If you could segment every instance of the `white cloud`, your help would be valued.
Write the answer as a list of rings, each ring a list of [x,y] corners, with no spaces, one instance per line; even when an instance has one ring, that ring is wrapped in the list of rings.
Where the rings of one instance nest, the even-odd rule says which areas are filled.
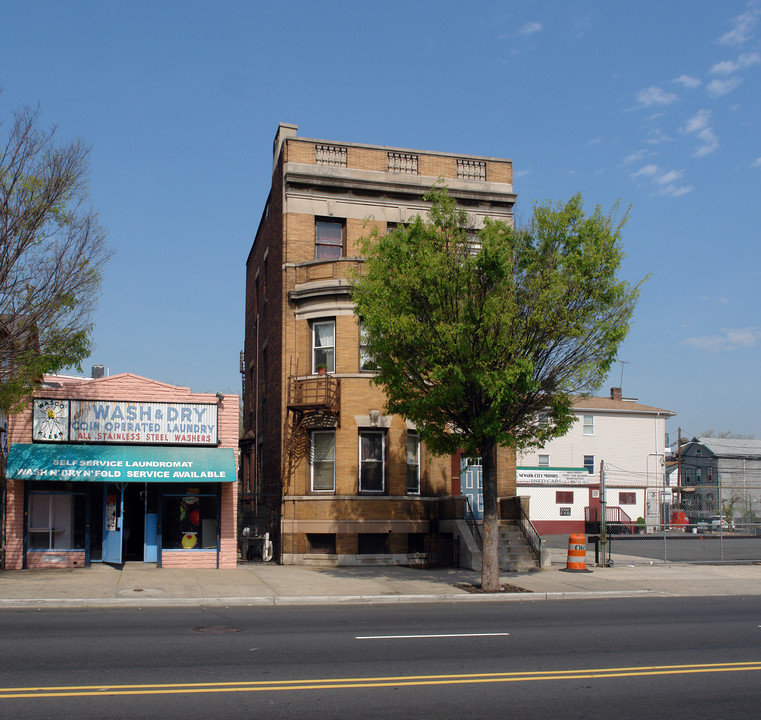
[[[634,178],[641,178],[649,180],[658,187],[658,193],[665,196],[678,197],[687,194],[693,190],[693,186],[677,185],[674,183],[684,175],[684,170],[664,170],[655,164],[648,164],[630,175]]]
[[[650,164],[643,167],[637,172],[632,174],[633,177],[654,177],[659,171],[659,167],[655,164]]]
[[[688,121],[684,129],[684,132],[691,133],[697,132],[709,126],[710,111],[705,110],[701,110],[693,117]]]
[[[532,35],[543,30],[543,26],[538,22],[531,21],[524,24],[520,30],[520,34],[526,36]]]
[[[732,29],[721,36],[718,40],[719,44],[740,46],[749,40],[756,24],[759,13],[757,9],[753,8],[731,20]]]
[[[727,94],[737,87],[742,81],[742,79],[737,77],[731,77],[724,80],[714,79],[707,87],[709,95],[714,98],[720,97]]]
[[[674,79],[674,82],[678,83],[685,87],[689,88],[693,88],[701,86],[701,81],[697,78],[684,74]]]
[[[638,150],[625,157],[624,157],[620,165],[625,165],[640,161],[644,158],[646,154],[644,150]]]
[[[720,350],[733,351],[738,349],[755,347],[761,340],[761,329],[754,326],[743,328],[722,328],[719,333],[686,338],[681,343],[712,352],[719,352]]]
[[[728,60],[720,62],[711,67],[709,72],[712,74],[716,74],[727,75],[737,71],[740,67],[735,62]]]
[[[697,114],[688,120],[682,131],[687,134],[694,134],[700,139],[702,144],[697,147],[692,155],[695,157],[702,157],[715,151],[719,146],[719,142],[713,128],[710,124],[710,111],[706,110],[700,110]]]
[[[746,53],[742,54],[738,57],[737,61],[727,60],[720,62],[711,67],[709,72],[712,74],[729,75],[740,70],[745,69],[754,65],[761,63],[761,55],[756,52],[752,53]]]
[[[661,185],[670,184],[679,179],[684,175],[684,171],[680,170],[671,170],[655,177],[654,180],[655,183]]]
[[[670,184],[663,187],[659,190],[660,194],[673,197],[680,197],[689,193],[694,189],[693,186],[677,186],[673,184]]]
[[[761,167],[761,156],[755,160],[752,164],[752,167]]]
[[[637,94],[637,101],[643,106],[648,107],[654,105],[668,105],[679,99],[675,93],[668,92],[656,86],[652,86],[641,90]]]

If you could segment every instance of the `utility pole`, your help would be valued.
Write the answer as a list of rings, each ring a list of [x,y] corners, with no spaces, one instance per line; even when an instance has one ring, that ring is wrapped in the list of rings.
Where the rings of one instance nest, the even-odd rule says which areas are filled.
[[[600,460],[600,499],[601,511],[600,534],[600,542],[602,549],[603,565],[608,567],[608,561],[606,560],[607,542],[608,542],[607,535],[606,519],[607,511],[607,506],[605,486],[604,461]]]

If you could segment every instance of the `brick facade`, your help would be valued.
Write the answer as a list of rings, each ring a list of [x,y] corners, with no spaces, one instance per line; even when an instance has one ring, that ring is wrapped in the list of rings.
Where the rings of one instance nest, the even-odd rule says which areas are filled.
[[[240,445],[243,481],[242,523],[270,533],[275,542],[275,559],[285,563],[309,562],[316,555],[337,562],[403,562],[418,550],[423,539],[437,537],[441,522],[463,517],[464,505],[454,484],[450,458],[434,457],[422,446],[419,453],[419,492],[408,493],[407,445],[417,436],[404,418],[383,415],[384,393],[369,383],[373,374],[360,369],[360,330],[350,296],[351,276],[361,263],[359,241],[375,228],[384,233],[390,223],[404,222],[428,211],[423,196],[440,178],[445,178],[451,195],[465,206],[476,228],[488,216],[512,222],[512,162],[504,160],[298,138],[295,125],[280,125],[274,143],[272,186],[247,263],[245,352],[244,435]],[[315,322],[334,328],[334,366],[328,375],[338,398],[306,410],[289,395],[289,388],[318,388],[313,349]],[[366,442],[384,447],[382,489],[376,492],[360,487],[360,445],[364,434]],[[313,486],[314,432],[334,435],[333,484]],[[341,244],[333,258],[316,258],[316,222],[340,222]],[[502,465],[499,488],[501,494],[515,494],[515,464],[512,455]]]

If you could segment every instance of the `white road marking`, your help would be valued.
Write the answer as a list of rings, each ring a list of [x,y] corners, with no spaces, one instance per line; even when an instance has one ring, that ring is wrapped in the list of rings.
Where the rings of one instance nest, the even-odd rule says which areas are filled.
[[[354,639],[361,640],[394,639],[440,638],[469,637],[482,637],[505,636],[509,636],[509,633],[454,633],[450,634],[421,634],[399,635],[373,636],[358,636]]]

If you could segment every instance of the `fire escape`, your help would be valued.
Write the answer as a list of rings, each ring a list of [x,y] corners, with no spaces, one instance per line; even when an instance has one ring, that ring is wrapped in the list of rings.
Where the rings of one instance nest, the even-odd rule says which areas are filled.
[[[340,429],[340,380],[330,375],[325,374],[314,377],[289,377],[288,383],[287,410],[285,426],[285,444],[283,462],[283,495],[288,495],[292,476],[301,459],[307,455],[309,447],[308,431],[316,429]]]

